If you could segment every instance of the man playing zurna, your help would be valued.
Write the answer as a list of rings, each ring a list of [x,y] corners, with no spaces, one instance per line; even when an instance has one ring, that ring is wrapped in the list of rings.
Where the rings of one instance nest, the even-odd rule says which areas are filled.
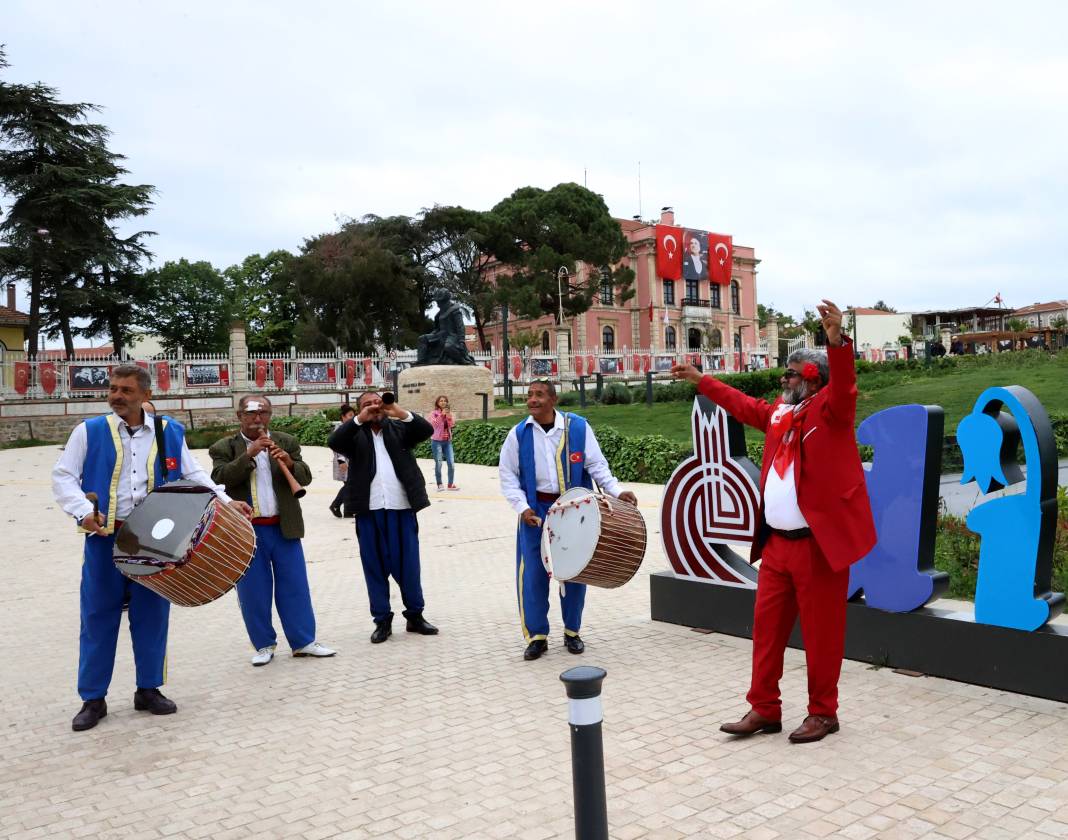
[[[223,500],[248,516],[248,505],[230,499],[195,462],[185,443],[183,427],[171,418],[161,418],[160,427],[166,459],[160,454],[154,415],[142,411],[142,403],[150,397],[149,373],[137,365],[122,364],[111,370],[108,401],[113,413],[86,420],[75,427],[52,473],[53,492],[58,505],[78,522],[85,535],[80,597],[81,624],[78,689],[84,704],[71,725],[76,732],[93,728],[107,713],[106,696],[112,676],[118,635],[124,603],[128,603],[136,673],[135,709],[161,715],[177,712],[176,704],[158,690],[165,681],[165,657],[170,603],[158,594],[120,574],[113,561],[115,534],[133,510],[157,485],[183,478],[210,488]],[[98,511],[87,495],[95,492]]]
[[[528,386],[527,405],[530,416],[510,431],[500,452],[499,469],[501,491],[519,517],[516,557],[516,583],[522,630],[527,646],[523,659],[536,660],[547,650],[549,574],[542,562],[540,548],[543,521],[547,511],[560,494],[574,487],[592,488],[594,480],[605,493],[636,505],[638,499],[629,491],[622,491],[599,447],[592,428],[581,416],[556,411],[557,394],[554,385],[547,381],[535,381]],[[579,633],[587,585],[568,582],[560,595],[564,626],[564,643],[569,652],[580,655],[585,648]]]

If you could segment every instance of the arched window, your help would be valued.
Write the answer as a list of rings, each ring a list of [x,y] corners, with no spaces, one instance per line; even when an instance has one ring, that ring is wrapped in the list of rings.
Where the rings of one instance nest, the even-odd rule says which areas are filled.
[[[731,306],[734,314],[740,314],[740,288],[739,284],[736,280],[732,280],[731,285]]]
[[[689,328],[687,335],[687,345],[689,350],[697,350],[701,348],[701,340],[702,336],[700,330],[696,328]]]
[[[677,349],[676,329],[670,325],[665,328],[665,345],[666,349],[673,350]]]
[[[605,326],[602,331],[602,350],[607,353],[614,352],[615,348],[615,340],[614,331],[611,326]]]
[[[543,331],[541,338],[541,348],[543,353],[550,353],[550,338],[548,330]]]
[[[601,304],[611,306],[614,302],[614,291],[611,270],[605,265],[601,270],[600,300]]]
[[[722,332],[718,329],[714,329],[710,331],[709,336],[710,345],[712,349],[718,349],[722,348]]]

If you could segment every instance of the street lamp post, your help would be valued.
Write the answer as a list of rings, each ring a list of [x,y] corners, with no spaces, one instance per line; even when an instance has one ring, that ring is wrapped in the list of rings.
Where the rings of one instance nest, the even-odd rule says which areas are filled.
[[[558,325],[563,328],[562,286],[562,282],[564,278],[568,278],[570,274],[569,269],[565,266],[560,266],[557,272],[558,290]]]

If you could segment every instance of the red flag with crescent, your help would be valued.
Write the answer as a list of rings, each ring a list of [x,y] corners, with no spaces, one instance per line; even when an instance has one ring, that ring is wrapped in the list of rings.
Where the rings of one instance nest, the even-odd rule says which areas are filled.
[[[678,227],[663,225],[656,225],[655,229],[656,243],[656,269],[659,276],[664,279],[680,280],[682,273],[682,253],[681,249],[682,229]]]
[[[55,363],[49,362],[39,364],[39,371],[40,383],[45,393],[50,395],[54,392],[57,382],[57,376]]]
[[[158,389],[163,392],[169,391],[170,387],[170,367],[169,362],[163,361],[155,362],[156,385]]]
[[[229,386],[230,382],[229,375],[229,364],[224,364],[219,366],[219,384],[223,386]]]
[[[254,367],[254,378],[257,388],[262,389],[266,383],[267,375],[267,362],[263,359],[256,359]]]
[[[584,376],[584,358],[580,355],[576,355],[575,360],[575,369],[576,375],[580,376]]]
[[[284,387],[285,379],[285,362],[281,359],[273,359],[272,363],[273,379],[275,387],[280,390]]]
[[[351,359],[346,359],[344,365],[345,384],[347,388],[351,387],[355,378],[355,360]]]
[[[641,373],[641,355],[635,354],[632,359],[633,369],[634,373]]]
[[[513,379],[518,380],[522,377],[522,361],[519,355],[514,355],[512,362],[512,373]]]
[[[708,237],[708,260],[710,281],[723,286],[730,286],[731,278],[733,254],[732,237],[728,235],[717,234],[709,232]]]
[[[595,375],[596,371],[597,371],[595,359],[591,354],[586,357],[587,371],[590,376]]]
[[[26,393],[28,389],[30,376],[30,364],[27,362],[16,362],[14,366],[14,375],[15,379],[14,384],[15,390],[18,394],[22,395]]]
[[[643,357],[643,373],[648,373],[651,369],[651,355],[646,353]]]
[[[364,359],[364,384],[370,386],[373,381],[373,364],[371,359]]]

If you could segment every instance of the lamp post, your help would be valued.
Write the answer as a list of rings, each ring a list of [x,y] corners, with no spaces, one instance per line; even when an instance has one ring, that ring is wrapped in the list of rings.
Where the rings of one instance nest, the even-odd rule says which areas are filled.
[[[563,327],[562,287],[562,283],[564,279],[569,277],[570,273],[568,267],[561,265],[557,271],[558,291],[558,322],[559,326]]]

